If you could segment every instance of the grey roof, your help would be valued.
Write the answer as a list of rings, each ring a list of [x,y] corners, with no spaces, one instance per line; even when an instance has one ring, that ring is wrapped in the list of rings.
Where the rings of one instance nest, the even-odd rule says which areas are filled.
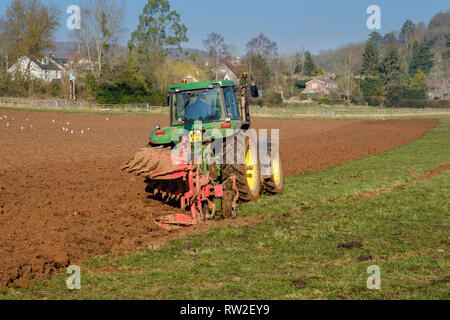
[[[50,59],[48,64],[44,64],[40,61],[38,59],[32,58],[31,57],[31,61],[39,66],[40,69],[47,71],[61,71],[61,69],[52,62],[51,63]]]

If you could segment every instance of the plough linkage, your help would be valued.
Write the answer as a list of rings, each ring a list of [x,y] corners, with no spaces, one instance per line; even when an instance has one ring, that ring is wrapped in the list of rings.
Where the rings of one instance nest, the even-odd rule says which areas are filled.
[[[181,209],[190,208],[190,216],[185,214],[177,214],[160,217],[155,220],[156,224],[164,229],[169,231],[178,229],[184,227],[188,227],[214,219],[216,211],[216,204],[213,203],[212,199],[217,198],[223,198],[224,192],[224,185],[231,183],[235,196],[232,205],[236,209],[239,196],[239,192],[236,186],[236,177],[233,175],[228,179],[232,181],[226,181],[221,185],[214,185],[210,177],[209,171],[206,176],[201,174],[200,166],[196,166],[192,169],[193,166],[189,166],[184,177],[187,182],[188,191],[183,194],[180,199]]]

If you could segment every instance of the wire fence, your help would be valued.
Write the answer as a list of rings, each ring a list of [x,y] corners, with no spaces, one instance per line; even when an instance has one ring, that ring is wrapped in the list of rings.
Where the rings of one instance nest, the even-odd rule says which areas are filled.
[[[378,116],[401,115],[413,115],[446,114],[450,114],[450,108],[426,108],[422,109],[414,108],[381,108],[375,109],[364,108],[328,107],[325,109],[319,106],[315,107],[293,107],[271,108],[251,106],[251,114],[255,116],[266,117],[284,117],[307,116],[334,117],[345,116],[349,117],[354,116]],[[122,105],[112,104],[101,104],[86,102],[81,102],[62,99],[51,99],[47,100],[33,99],[6,98],[0,97],[0,105],[9,106],[26,107],[46,109],[69,109],[92,110],[101,110],[103,111],[114,110],[118,111],[123,110],[127,110],[155,112],[167,112],[169,107],[157,106],[151,106],[148,104],[126,104]]]
[[[11,106],[25,107],[45,109],[79,109],[102,110],[106,111],[111,110],[129,110],[152,111],[167,111],[169,107],[155,106],[151,106],[148,104],[101,104],[86,102],[82,102],[74,101],[63,99],[46,100],[34,99],[29,99],[7,98],[0,97],[0,105]]]
[[[412,108],[396,108],[370,109],[348,109],[330,108],[326,110],[322,108],[315,109],[311,108],[261,108],[255,107],[250,109],[253,115],[265,116],[263,115],[271,116],[269,115],[278,116],[320,116],[328,117],[343,116],[372,116],[395,115],[415,114],[419,115],[421,114],[425,115],[432,114],[450,114],[450,108],[426,108],[422,109]]]

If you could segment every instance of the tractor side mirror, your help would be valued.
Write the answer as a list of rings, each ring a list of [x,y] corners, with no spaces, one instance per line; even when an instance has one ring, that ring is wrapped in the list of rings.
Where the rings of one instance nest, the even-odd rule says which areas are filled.
[[[166,100],[166,102],[168,107],[170,106],[170,97],[168,94],[166,97],[167,102]]]
[[[258,98],[259,96],[259,94],[258,89],[256,85],[252,85],[251,88],[251,96],[254,98]]]

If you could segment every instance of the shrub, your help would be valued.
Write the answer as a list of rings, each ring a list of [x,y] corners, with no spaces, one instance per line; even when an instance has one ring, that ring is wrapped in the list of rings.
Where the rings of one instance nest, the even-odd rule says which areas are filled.
[[[386,106],[389,107],[397,107],[399,104],[400,100],[402,100],[403,96],[403,87],[398,85],[392,85],[387,88],[387,97]]]
[[[359,105],[363,103],[364,101],[363,95],[361,91],[358,87],[355,87],[352,91],[350,97],[350,102],[353,104],[357,104]]]
[[[401,99],[403,100],[399,100],[395,107],[400,108],[450,108],[450,100],[436,100],[416,99]]]
[[[48,90],[50,94],[54,97],[57,97],[61,95],[62,91],[61,82],[59,81],[54,81],[50,83],[49,86]]]
[[[281,95],[279,92],[271,91],[265,93],[262,98],[264,106],[274,106],[279,107],[283,105],[283,100]]]
[[[313,98],[313,100],[318,102],[320,104],[318,105],[325,104],[329,104],[329,98],[325,97],[320,97],[316,98]]]
[[[417,100],[426,99],[427,97],[426,89],[424,88],[411,88],[405,87],[403,90],[402,98],[406,100]]]
[[[386,98],[381,96],[370,96],[372,97],[367,97],[366,100],[367,101],[369,106],[381,106],[385,104]]]

